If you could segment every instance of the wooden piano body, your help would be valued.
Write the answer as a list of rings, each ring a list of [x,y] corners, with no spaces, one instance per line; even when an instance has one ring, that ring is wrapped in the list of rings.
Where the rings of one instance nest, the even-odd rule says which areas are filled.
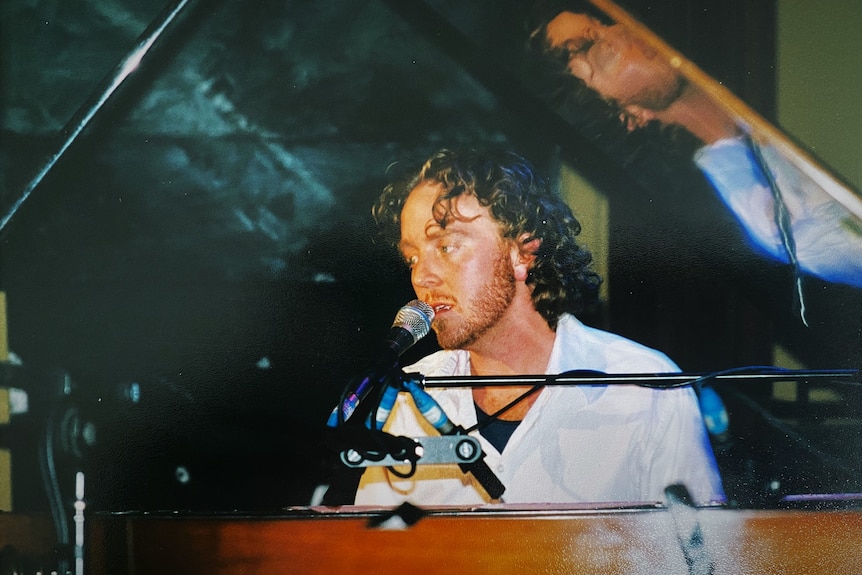
[[[380,524],[387,511],[348,507],[291,509],[278,516],[185,515],[176,513],[130,513],[101,515],[90,520],[87,554],[88,573],[182,574],[335,573],[366,574],[450,573],[611,574],[657,574],[858,573],[862,567],[862,511],[855,509],[817,510],[804,509],[738,510],[717,507],[686,510],[683,517],[663,506],[552,506],[520,507],[494,506],[471,509],[424,509],[418,521],[401,513]],[[700,528],[696,540],[683,535],[693,525]]]

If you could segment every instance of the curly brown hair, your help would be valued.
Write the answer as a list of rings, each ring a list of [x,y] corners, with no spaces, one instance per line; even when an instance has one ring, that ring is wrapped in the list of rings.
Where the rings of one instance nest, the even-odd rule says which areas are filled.
[[[533,306],[554,330],[561,313],[580,313],[587,302],[595,299],[602,278],[591,269],[592,256],[589,251],[575,241],[582,228],[566,203],[554,193],[526,159],[512,152],[443,149],[434,153],[422,166],[395,177],[385,188],[371,211],[382,234],[390,244],[396,247],[400,240],[400,218],[403,205],[411,191],[422,182],[435,182],[441,184],[442,192],[436,201],[434,212],[436,221],[444,228],[457,215],[453,210],[453,200],[463,194],[472,194],[482,206],[487,207],[499,226],[503,237],[524,244],[539,240],[534,260],[526,281],[531,290]]]

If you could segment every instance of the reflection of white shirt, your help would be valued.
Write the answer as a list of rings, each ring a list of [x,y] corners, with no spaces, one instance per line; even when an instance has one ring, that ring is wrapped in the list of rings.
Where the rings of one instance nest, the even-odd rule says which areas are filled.
[[[503,499],[506,503],[623,502],[664,501],[663,489],[674,483],[685,483],[697,502],[723,501],[722,485],[694,393],[690,388],[658,390],[626,385],[545,387],[501,453],[475,431],[487,456],[485,461],[506,487]],[[564,315],[560,320],[547,374],[579,369],[625,374],[678,372],[678,367],[663,354],[611,333],[587,327],[572,316]],[[470,475],[466,475],[455,465],[419,465],[414,477],[402,480],[381,467],[371,467],[364,473],[356,497],[356,504],[395,505],[406,500],[418,505],[452,505],[487,503],[487,496]],[[470,375],[469,353],[464,351],[439,351],[404,370],[430,376]],[[477,422],[471,389],[429,390],[452,421],[468,429]],[[414,437],[435,434],[416,411],[409,395],[401,394],[386,429],[391,434]]]
[[[771,146],[763,146],[761,152],[771,171],[791,218],[791,228],[796,247],[797,257],[801,269],[830,281],[862,286],[862,222],[780,153]],[[771,256],[785,262],[788,260],[774,216],[774,201],[769,185],[748,145],[742,139],[725,139],[700,149],[695,156],[695,162],[710,180],[721,198],[737,217],[756,246]]]

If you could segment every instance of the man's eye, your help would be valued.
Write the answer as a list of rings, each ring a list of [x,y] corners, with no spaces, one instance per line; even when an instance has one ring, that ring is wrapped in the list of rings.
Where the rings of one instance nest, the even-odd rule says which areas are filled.
[[[418,256],[412,255],[414,256],[405,257],[405,260],[408,266],[412,268],[418,261]]]
[[[594,39],[583,37],[577,41],[568,43],[566,47],[568,55],[570,58],[586,54],[595,43]]]
[[[456,247],[454,244],[444,244],[439,247],[440,252],[444,254],[449,254],[455,251]]]

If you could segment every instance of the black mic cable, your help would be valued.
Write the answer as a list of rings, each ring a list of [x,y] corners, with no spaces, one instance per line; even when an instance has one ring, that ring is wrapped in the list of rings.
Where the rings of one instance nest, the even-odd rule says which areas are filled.
[[[437,401],[413,379],[405,382],[404,386],[410,393],[417,408],[426,420],[443,435],[466,435],[467,433],[465,429],[452,423]],[[478,459],[470,463],[458,463],[459,466],[464,473],[471,473],[487,492],[491,499],[499,500],[505,491],[505,486],[493,472],[484,460],[485,455],[483,451]]]
[[[349,419],[359,405],[374,389],[391,377],[401,355],[408,349],[430,332],[435,310],[429,305],[419,300],[412,300],[400,309],[385,340],[381,357],[373,367],[362,375],[352,380],[345,390],[339,403],[331,414],[327,424],[331,427],[337,426]]]

